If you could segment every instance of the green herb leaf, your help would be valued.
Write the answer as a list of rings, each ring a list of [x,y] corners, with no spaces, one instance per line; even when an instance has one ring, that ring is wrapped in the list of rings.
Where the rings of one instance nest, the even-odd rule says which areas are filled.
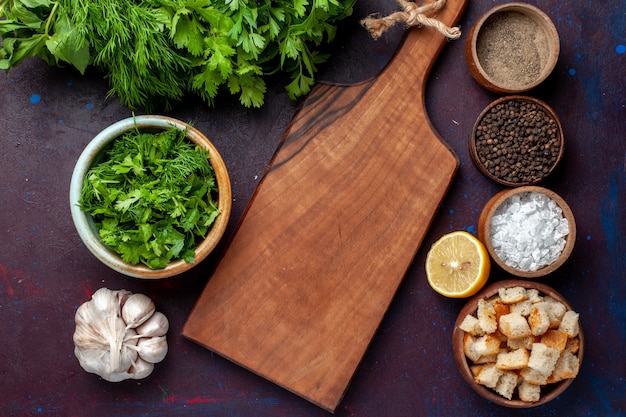
[[[51,53],[59,60],[72,64],[76,68],[83,74],[88,66],[91,62],[91,58],[88,44],[73,27],[67,16],[61,16],[57,21],[55,25],[55,33],[46,42],[46,46]]]
[[[112,248],[127,262],[136,264],[141,263],[151,268],[162,268],[175,259],[193,260],[195,247],[206,235],[220,212],[216,203],[218,188],[207,150],[189,142],[185,137],[187,132],[176,128],[171,128],[155,134],[133,131],[115,140],[105,159],[89,171],[84,182],[79,202],[81,209],[92,216],[98,228],[102,242]]]
[[[132,109],[142,108],[146,111],[162,108],[166,110],[190,93],[197,94],[210,105],[214,104],[219,91],[223,89],[237,95],[244,106],[257,107],[263,105],[266,90],[264,77],[281,72],[287,73],[291,79],[286,88],[290,97],[295,99],[309,92],[317,71],[316,65],[328,58],[320,53],[320,44],[333,41],[337,23],[351,14],[355,0],[0,0],[0,69],[10,70],[27,58],[37,56],[51,64],[61,66],[69,63],[83,73],[92,65],[103,72],[111,87],[110,94],[117,94],[122,104]]]

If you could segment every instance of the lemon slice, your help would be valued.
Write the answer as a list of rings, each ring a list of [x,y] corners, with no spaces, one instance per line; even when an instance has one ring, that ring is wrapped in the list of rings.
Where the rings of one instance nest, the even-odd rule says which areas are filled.
[[[444,296],[452,298],[462,298],[472,296],[483,287],[488,279],[490,271],[490,259],[485,247],[476,237],[466,231],[454,231],[443,236],[433,244],[426,256],[425,269],[428,282],[433,289]]]

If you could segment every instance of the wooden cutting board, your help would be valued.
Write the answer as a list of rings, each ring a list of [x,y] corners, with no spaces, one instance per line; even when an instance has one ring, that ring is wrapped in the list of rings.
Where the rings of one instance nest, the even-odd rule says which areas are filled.
[[[424,108],[424,94],[426,79],[435,59],[447,40],[433,28],[411,29],[402,46],[387,68],[373,81],[350,87],[317,85],[305,101],[290,125],[268,171],[258,187],[226,252],[206,286],[182,331],[184,336],[331,412],[335,410],[419,247],[457,169],[457,158],[433,130]],[[467,0],[450,0],[435,17],[448,25],[454,25],[461,16]]]

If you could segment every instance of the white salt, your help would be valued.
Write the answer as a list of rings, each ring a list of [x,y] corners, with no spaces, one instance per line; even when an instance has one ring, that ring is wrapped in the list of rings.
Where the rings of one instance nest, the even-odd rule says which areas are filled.
[[[508,266],[521,271],[535,271],[547,266],[557,260],[565,246],[566,237],[569,233],[569,227],[567,219],[563,217],[562,211],[556,202],[545,194],[534,192],[527,192],[513,195],[500,205],[492,217],[490,239],[496,255]]]

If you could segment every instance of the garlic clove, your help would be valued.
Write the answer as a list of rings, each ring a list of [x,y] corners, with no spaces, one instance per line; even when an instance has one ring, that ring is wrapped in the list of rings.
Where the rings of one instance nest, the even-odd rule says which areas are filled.
[[[80,305],[75,314],[75,321],[76,327],[73,338],[75,345],[83,346],[95,348],[96,347],[104,347],[108,346],[108,342],[101,331],[100,326],[91,324],[97,320],[101,320],[94,315],[89,303],[85,303]]]
[[[91,304],[91,308],[97,311],[109,311],[112,309],[119,309],[120,302],[124,296],[130,294],[130,292],[125,290],[120,290],[116,291],[105,288],[101,288],[92,295]]]
[[[137,334],[142,337],[164,336],[169,329],[169,322],[167,318],[163,313],[156,311],[150,318],[138,327],[136,329]]]
[[[150,298],[143,294],[136,293],[128,297],[124,303],[121,310],[123,319],[126,323],[127,328],[134,328],[140,325],[150,318],[155,311],[155,304]]]
[[[123,345],[124,345],[131,348],[132,350],[137,344],[138,340],[141,336],[137,333],[136,329],[126,329],[125,336],[123,341]]]
[[[153,363],[157,363],[163,360],[167,354],[168,350],[167,340],[165,336],[156,336],[148,338],[143,338],[139,339],[136,347],[139,353],[139,356],[144,360]]]
[[[142,379],[148,376],[153,372],[154,368],[154,363],[148,362],[144,360],[140,357],[138,357],[134,364],[130,369],[128,373],[130,376],[130,378],[137,379]]]

